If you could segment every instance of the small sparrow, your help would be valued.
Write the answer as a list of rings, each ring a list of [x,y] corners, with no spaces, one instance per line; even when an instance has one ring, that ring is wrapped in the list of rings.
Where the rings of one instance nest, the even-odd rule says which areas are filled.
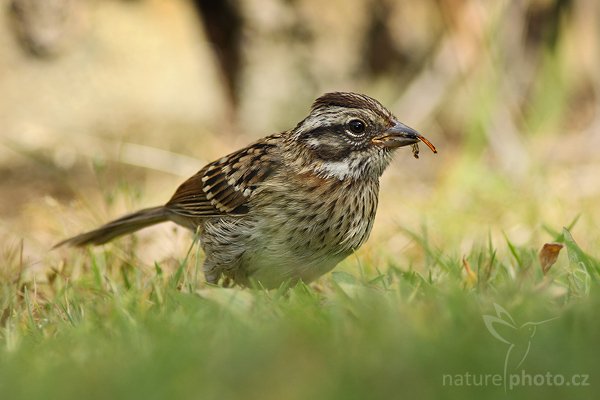
[[[89,232],[65,240],[56,245],[81,246],[91,244],[98,245],[154,224],[170,221],[195,231],[205,253],[204,274],[208,283],[218,283],[222,278],[242,286],[257,284],[265,288],[275,288],[285,282],[310,282],[331,270],[366,241],[371,231],[378,204],[379,178],[390,162],[393,150],[411,144],[416,153],[419,140],[436,152],[435,147],[416,131],[398,121],[394,115],[373,98],[360,94],[344,92],[324,94],[314,102],[308,116],[293,129],[268,136],[207,165],[181,185],[165,205],[144,209],[124,216]]]

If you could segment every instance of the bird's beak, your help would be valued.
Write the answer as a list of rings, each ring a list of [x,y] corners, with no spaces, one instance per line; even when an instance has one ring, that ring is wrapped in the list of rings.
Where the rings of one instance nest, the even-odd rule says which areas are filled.
[[[419,142],[422,136],[415,130],[407,126],[400,122],[396,122],[396,124],[389,128],[380,135],[373,138],[371,142],[385,148],[392,149],[414,144]]]

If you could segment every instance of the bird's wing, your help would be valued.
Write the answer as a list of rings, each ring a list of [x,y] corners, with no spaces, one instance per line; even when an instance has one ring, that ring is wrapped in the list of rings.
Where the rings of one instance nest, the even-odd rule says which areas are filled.
[[[182,216],[191,218],[230,215],[241,215],[248,212],[248,202],[259,185],[274,172],[279,163],[276,150],[281,137],[279,133],[262,139],[238,151],[224,157],[207,165],[181,185],[166,205],[170,211]]]

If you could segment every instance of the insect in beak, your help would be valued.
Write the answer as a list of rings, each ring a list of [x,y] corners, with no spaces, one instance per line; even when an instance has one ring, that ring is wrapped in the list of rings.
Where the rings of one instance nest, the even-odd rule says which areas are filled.
[[[398,121],[395,125],[383,132],[383,134],[374,138],[372,142],[385,148],[392,149],[409,145],[413,145],[413,154],[417,159],[419,154],[418,143],[420,141],[430,148],[433,153],[437,153],[435,146],[423,136],[415,130]]]

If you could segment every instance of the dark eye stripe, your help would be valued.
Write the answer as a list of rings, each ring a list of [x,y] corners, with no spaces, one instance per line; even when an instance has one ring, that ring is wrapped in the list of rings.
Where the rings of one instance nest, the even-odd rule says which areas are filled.
[[[311,130],[307,131],[302,134],[300,138],[305,140],[311,138],[320,136],[324,133],[331,132],[339,133],[340,134],[344,132],[345,126],[341,124],[335,124],[337,125],[320,126]]]

